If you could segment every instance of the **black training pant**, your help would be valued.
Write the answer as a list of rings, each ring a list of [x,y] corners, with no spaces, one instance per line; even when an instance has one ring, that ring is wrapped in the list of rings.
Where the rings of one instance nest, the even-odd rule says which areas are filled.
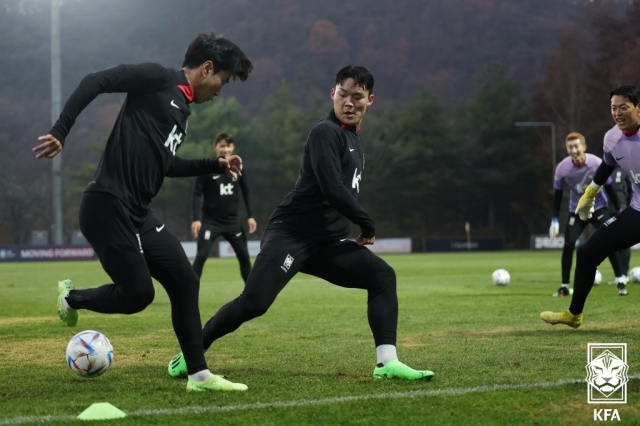
[[[207,368],[202,347],[202,335],[200,315],[198,306],[199,280],[195,274],[178,239],[151,213],[142,218],[135,215],[117,198],[108,193],[84,193],[80,209],[80,228],[94,249],[103,267],[114,282],[96,288],[71,291],[67,299],[70,307],[104,313],[132,314],[144,310],[154,299],[154,289],[151,277],[157,279],[167,292],[171,302],[173,326],[188,367],[189,375]]]
[[[640,212],[632,208],[628,208],[611,218],[595,231],[589,240],[577,249],[577,258],[574,282],[574,292],[569,310],[575,315],[582,313],[586,299],[593,285],[593,280],[597,266],[611,253],[630,247],[640,242]]]
[[[238,223],[230,226],[226,225],[221,225],[204,221],[198,236],[197,245],[197,252],[193,264],[193,268],[198,277],[202,276],[203,266],[207,259],[214,243],[217,238],[221,236],[230,243],[234,250],[240,265],[240,272],[245,284],[251,270],[251,266],[247,242],[247,236],[242,226]]]
[[[338,241],[327,243],[318,242],[293,231],[277,229],[265,231],[261,244],[261,250],[255,261],[244,290],[239,297],[223,306],[207,323],[203,331],[203,342],[205,350],[217,339],[236,330],[241,324],[265,313],[281,291],[296,273],[300,272],[316,276],[342,287],[366,289],[368,293],[368,321],[373,334],[376,346],[384,344],[396,345],[398,306],[396,290],[396,276],[394,270],[385,262],[368,249],[360,246],[352,241]]]
[[[594,212],[591,218],[586,221],[581,220],[577,214],[570,213],[565,230],[565,236],[561,262],[562,268],[562,284],[570,283],[570,275],[573,257],[573,253],[575,249],[575,243],[586,227],[590,223],[597,229],[610,218],[610,213],[605,207]],[[618,277],[625,274],[622,261],[621,254],[617,252],[609,253],[609,258],[616,277]]]

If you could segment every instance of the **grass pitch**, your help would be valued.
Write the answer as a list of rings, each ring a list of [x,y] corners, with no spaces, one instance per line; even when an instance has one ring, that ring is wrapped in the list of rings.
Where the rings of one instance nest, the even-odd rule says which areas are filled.
[[[301,273],[288,285],[267,314],[242,326],[239,330],[215,343],[207,354],[210,370],[250,386],[246,393],[186,393],[184,380],[169,379],[166,370],[168,362],[179,350],[170,322],[170,307],[164,290],[156,283],[156,300],[143,312],[132,316],[95,314],[82,310],[78,327],[65,328],[57,318],[55,307],[58,279],[70,277],[79,289],[109,282],[98,262],[0,263],[0,425],[39,423],[54,424],[80,423],[74,418],[93,402],[109,402],[129,414],[127,418],[105,423],[123,425],[197,425],[404,424],[461,425],[525,425],[594,424],[593,409],[617,408],[623,424],[639,424],[640,362],[639,312],[640,285],[629,284],[629,297],[618,297],[615,286],[605,285],[613,276],[608,261],[600,267],[606,283],[594,288],[586,305],[584,325],[578,330],[545,324],[537,317],[542,310],[566,310],[570,298],[551,298],[559,284],[560,252],[504,252],[498,253],[423,254],[384,256],[397,273],[400,308],[398,352],[401,360],[414,367],[435,370],[436,378],[430,382],[377,381],[371,378],[376,356],[366,318],[366,295],[364,291],[339,288]],[[629,380],[627,405],[587,405],[587,386],[584,381],[587,343],[628,343]],[[115,348],[115,363],[105,375],[90,380],[75,376],[65,364],[65,347],[72,335],[86,328],[106,333]],[[210,259],[204,267],[200,304],[204,322],[221,306],[238,295],[243,287],[235,259]],[[500,267],[511,272],[511,284],[498,288],[491,283],[491,272]],[[632,267],[640,260],[635,254]]]

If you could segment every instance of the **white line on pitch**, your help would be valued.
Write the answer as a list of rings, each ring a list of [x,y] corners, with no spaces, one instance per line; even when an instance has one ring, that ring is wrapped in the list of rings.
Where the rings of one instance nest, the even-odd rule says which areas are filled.
[[[269,408],[280,408],[325,405],[346,402],[385,399],[448,396],[453,396],[471,393],[479,393],[508,390],[560,387],[566,385],[584,383],[584,379],[578,380],[566,380],[554,382],[545,382],[514,384],[492,385],[463,388],[453,388],[437,390],[419,390],[404,392],[395,392],[367,395],[360,395],[314,399],[303,399],[288,401],[281,401],[221,406],[191,407],[164,409],[153,409],[135,410],[125,413],[129,416],[176,415],[240,411]],[[0,419],[0,425],[16,425],[28,423],[45,423],[55,421],[66,421],[75,420],[76,416],[69,415],[61,416],[47,415],[49,416],[23,416]],[[628,379],[640,379],[640,375],[631,375]]]

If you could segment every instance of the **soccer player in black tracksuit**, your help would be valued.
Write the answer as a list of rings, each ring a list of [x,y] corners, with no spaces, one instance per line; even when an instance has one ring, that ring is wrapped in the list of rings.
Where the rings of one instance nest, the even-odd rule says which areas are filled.
[[[79,114],[100,93],[128,93],[108,140],[93,180],[87,186],[80,207],[79,221],[82,232],[93,247],[104,269],[114,282],[97,288],[77,290],[69,279],[58,283],[58,314],[67,326],[77,325],[79,308],[96,312],[130,314],[142,311],[154,299],[154,289],[151,278],[156,278],[166,290],[171,302],[173,326],[181,348],[185,354],[189,377],[186,390],[198,391],[215,390],[245,390],[247,386],[229,382],[209,372],[202,347],[202,333],[198,302],[199,282],[178,240],[151,211],[150,202],[161,187],[164,177],[183,177],[214,173],[240,174],[242,163],[239,157],[187,160],[176,156],[176,151],[184,140],[191,103],[201,103],[212,99],[231,78],[245,81],[252,68],[251,62],[235,44],[212,33],[204,33],[197,36],[188,46],[182,70],[175,70],[153,63],[122,65],[87,75],[68,100],[58,120],[48,134],[39,138],[42,144],[34,148],[38,158],[52,158],[62,150],[65,139]]]
[[[224,174],[212,174],[199,176],[196,180],[192,200],[193,221],[191,227],[192,234],[197,239],[197,253],[193,264],[193,268],[197,275],[201,278],[203,266],[216,239],[221,236],[229,242],[234,250],[240,265],[241,275],[245,284],[249,275],[251,268],[246,235],[238,217],[238,209],[241,189],[248,216],[249,233],[254,233],[258,226],[253,216],[250,188],[247,183],[246,172],[243,168],[242,176],[235,180]],[[232,155],[235,147],[234,138],[227,133],[221,133],[215,136],[214,149],[217,155],[224,157]],[[200,200],[203,195],[205,200],[200,208]]]
[[[363,147],[359,137],[359,126],[367,108],[373,101],[374,78],[365,67],[347,66],[339,71],[331,94],[333,110],[310,130],[304,150],[302,166],[294,189],[275,210],[266,227],[261,243],[261,248],[243,292],[239,297],[223,306],[205,326],[203,343],[205,350],[217,339],[237,329],[243,323],[264,314],[287,283],[299,272],[314,275],[342,287],[365,289],[368,293],[368,320],[376,344],[377,362],[374,372],[375,378],[394,377],[411,380],[433,377],[434,372],[416,370],[398,361],[396,347],[398,307],[395,272],[389,265],[364,246],[375,242],[374,222],[357,202],[364,165]],[[186,374],[181,355],[177,355],[168,365],[171,376]],[[355,242],[344,240],[350,233],[351,223],[358,225],[362,231]]]

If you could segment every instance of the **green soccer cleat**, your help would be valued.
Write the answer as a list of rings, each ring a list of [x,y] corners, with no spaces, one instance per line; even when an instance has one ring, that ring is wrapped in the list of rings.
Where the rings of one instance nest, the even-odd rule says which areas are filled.
[[[77,325],[78,321],[78,310],[74,309],[70,309],[65,308],[63,304],[62,299],[68,295],[70,291],[75,289],[74,285],[70,279],[66,279],[58,282],[58,288],[57,311],[60,318],[64,324],[70,327]]]
[[[170,362],[168,366],[168,373],[170,377],[177,378],[183,378],[187,376],[187,367],[186,362],[182,353],[180,353],[173,358]]]
[[[373,377],[377,379],[388,378],[398,378],[408,380],[416,380],[425,379],[428,381],[434,377],[434,372],[427,370],[416,370],[408,366],[397,360],[387,362],[384,366],[376,366],[373,373]]]
[[[231,382],[220,376],[212,374],[207,380],[201,382],[197,382],[190,377],[188,378],[187,387],[187,391],[195,391],[199,392],[210,391],[245,391],[249,388],[244,384]]]
[[[554,313],[549,311],[543,312],[540,314],[540,318],[544,321],[548,323],[553,325],[558,324],[565,324],[572,328],[577,329],[582,324],[583,316],[582,314],[574,315],[568,310],[567,311]]]

